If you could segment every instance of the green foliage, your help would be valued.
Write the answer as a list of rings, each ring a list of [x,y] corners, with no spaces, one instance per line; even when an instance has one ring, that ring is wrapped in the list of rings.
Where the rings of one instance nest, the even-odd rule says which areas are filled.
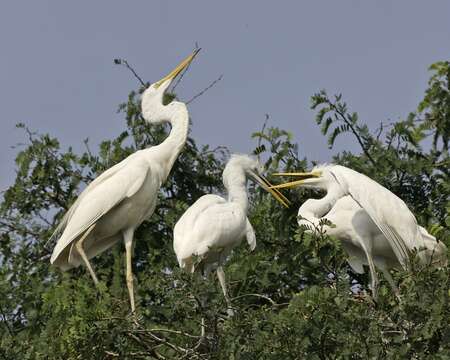
[[[429,82],[429,87],[422,102],[418,105],[418,112],[422,115],[424,126],[427,128],[434,129],[433,138],[433,150],[438,151],[438,142],[441,138],[442,151],[448,151],[448,143],[450,139],[450,61],[441,61],[431,65],[430,68],[434,73]]]
[[[126,121],[126,129],[114,139],[102,142],[97,151],[91,151],[88,140],[84,141],[87,150],[80,155],[66,148],[50,135],[34,133],[21,124],[29,141],[16,155],[17,176],[15,183],[4,193],[0,210],[0,359],[399,359],[450,359],[450,276],[448,268],[438,269],[414,266],[408,271],[394,271],[393,276],[400,290],[400,302],[382,279],[377,304],[371,300],[367,275],[355,275],[349,267],[339,242],[323,233],[323,225],[333,226],[324,222],[317,227],[314,236],[306,232],[308,225],[297,228],[297,209],[306,198],[323,196],[315,191],[293,189],[284,193],[294,204],[286,210],[256,186],[250,185],[251,204],[249,218],[256,232],[258,247],[252,254],[244,245],[234,251],[226,266],[227,281],[236,315],[230,318],[219,286],[213,275],[206,281],[199,276],[183,273],[178,267],[172,248],[172,228],[184,210],[204,193],[222,193],[221,174],[228,151],[223,148],[199,147],[190,137],[160,194],[160,201],[155,212],[137,231],[134,264],[138,317],[130,316],[124,272],[123,249],[120,245],[92,260],[101,281],[97,289],[82,266],[65,274],[50,266],[49,257],[55,242],[46,243],[62,216],[86,185],[102,172],[135,151],[161,142],[169,131],[163,126],[148,126],[141,117],[138,98],[140,91],[130,93],[127,102],[118,106]],[[450,245],[450,193],[448,144],[450,120],[449,62],[439,62],[429,67],[433,72],[424,98],[416,112],[393,124],[382,124],[374,132],[351,111],[340,95],[330,98],[324,90],[312,96],[312,107],[317,110],[317,122],[332,147],[338,137],[350,133],[361,147],[361,155],[344,152],[335,155],[333,160],[368,175],[400,196],[433,235]],[[299,148],[288,131],[265,126],[251,136],[259,141],[255,152],[264,162],[268,172],[306,170],[310,164],[298,155]],[[202,318],[206,325],[206,338],[200,337]],[[164,101],[171,102],[175,96],[171,94]]]

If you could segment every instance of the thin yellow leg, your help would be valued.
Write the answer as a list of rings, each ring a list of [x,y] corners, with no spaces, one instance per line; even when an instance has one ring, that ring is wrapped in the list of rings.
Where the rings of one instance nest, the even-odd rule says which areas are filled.
[[[83,247],[83,243],[84,241],[93,229],[95,227],[95,223],[89,227],[80,239],[76,242],[75,246],[77,250],[84,262],[89,271],[91,276],[93,280],[96,285],[98,284],[98,280],[94,271],[84,251]]]
[[[223,293],[228,307],[227,312],[229,316],[233,316],[234,312],[231,305],[231,301],[228,295],[226,284],[225,275],[222,266],[219,266],[216,271],[219,282],[222,288]]]
[[[132,261],[132,244],[133,240],[134,230],[128,230],[123,233],[124,237],[125,246],[126,254],[126,278],[129,295],[132,313],[136,312],[135,311],[134,290],[133,284]]]

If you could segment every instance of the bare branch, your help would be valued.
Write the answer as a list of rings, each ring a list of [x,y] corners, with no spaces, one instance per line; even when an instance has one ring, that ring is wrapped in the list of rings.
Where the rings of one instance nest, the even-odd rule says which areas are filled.
[[[185,103],[188,104],[189,104],[195,100],[199,97],[201,96],[207,91],[212,88],[215,84],[221,80],[222,80],[223,76],[224,75],[221,75],[209,85],[200,92],[194,96],[189,100]]]
[[[284,306],[290,304],[288,303],[283,303],[279,304],[277,303],[269,297],[264,295],[256,294],[244,294],[242,295],[241,295],[231,299],[232,301],[236,300],[240,298],[249,297],[249,296],[256,297],[264,299],[268,301],[274,306]]]
[[[176,330],[167,329],[159,328],[154,328],[152,329],[148,329],[148,331],[153,332],[165,332],[177,334],[196,339],[201,338],[201,336],[198,336],[194,335],[184,332]]]
[[[147,86],[140,76],[136,73],[132,66],[131,67],[127,61],[128,60],[122,59],[117,58],[115,59],[114,60],[114,64],[119,65],[123,65],[127,67],[133,74],[138,80],[141,84],[141,85],[145,87]]]

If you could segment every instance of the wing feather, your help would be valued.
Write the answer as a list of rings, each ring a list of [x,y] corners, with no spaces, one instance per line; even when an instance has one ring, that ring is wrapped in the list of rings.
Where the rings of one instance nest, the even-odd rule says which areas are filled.
[[[424,241],[420,234],[418,225],[416,219],[405,203],[398,197],[390,191],[368,177],[350,169],[340,166],[334,166],[331,171],[341,185],[347,188],[348,193],[367,213],[386,238],[391,246],[397,258],[402,265],[407,268],[410,253],[414,249],[419,250],[424,247]],[[422,257],[420,251],[418,255]]]
[[[211,262],[215,255],[223,251],[225,253],[241,241],[246,234],[246,217],[242,208],[237,204],[230,202],[226,202],[223,198],[213,195],[208,195],[203,197],[197,202],[192,205],[182,217],[175,227],[174,232],[174,249],[181,267],[194,255],[201,256],[213,256],[206,262]],[[213,248],[219,250],[210,252]]]
[[[226,200],[220,196],[212,194],[208,194],[201,197],[185,211],[181,217],[175,225],[174,230],[174,242],[173,244],[175,253],[179,259],[178,254],[180,254],[185,244],[188,240],[187,239],[191,233],[199,216],[201,215],[203,211],[216,204],[221,204],[226,203]]]
[[[68,223],[84,197],[86,197],[92,190],[96,188],[105,181],[113,176],[126,166],[126,165],[132,158],[134,154],[130,156],[106,170],[91,182],[81,193],[76,200],[67,211],[50,237],[47,243],[51,241],[63,232]]]
[[[55,247],[50,261],[53,263],[59,255],[72,241],[78,237],[105,214],[127,197],[130,197],[140,189],[146,178],[149,174],[150,168],[144,159],[137,157],[131,159],[127,158],[126,164],[123,164],[107,174],[94,184],[85,189],[70,210],[66,220],[64,230]]]
[[[251,252],[252,250],[253,252],[256,247],[256,236],[253,228],[247,217],[246,222],[246,235],[247,243],[249,244]]]

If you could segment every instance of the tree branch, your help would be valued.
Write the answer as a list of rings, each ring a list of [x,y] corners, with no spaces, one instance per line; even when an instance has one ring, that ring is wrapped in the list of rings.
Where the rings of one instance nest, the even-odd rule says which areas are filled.
[[[119,65],[123,65],[127,67],[133,74],[138,80],[141,84],[142,86],[147,87],[147,86],[142,79],[129,64],[125,59],[116,58],[115,60],[114,58],[114,64]]]
[[[339,110],[335,104],[330,101],[329,100],[329,104],[332,109],[340,116],[342,121],[347,125],[348,125],[350,129],[355,136],[362,149],[364,153],[373,165],[375,166],[377,165],[375,161],[370,154],[366,148],[359,135],[351,122],[348,121],[344,113],[343,113]]]
[[[209,85],[200,92],[194,96],[189,100],[185,103],[188,104],[189,104],[195,100],[199,97],[201,96],[210,89],[218,82],[223,79],[223,75],[221,75]]]

